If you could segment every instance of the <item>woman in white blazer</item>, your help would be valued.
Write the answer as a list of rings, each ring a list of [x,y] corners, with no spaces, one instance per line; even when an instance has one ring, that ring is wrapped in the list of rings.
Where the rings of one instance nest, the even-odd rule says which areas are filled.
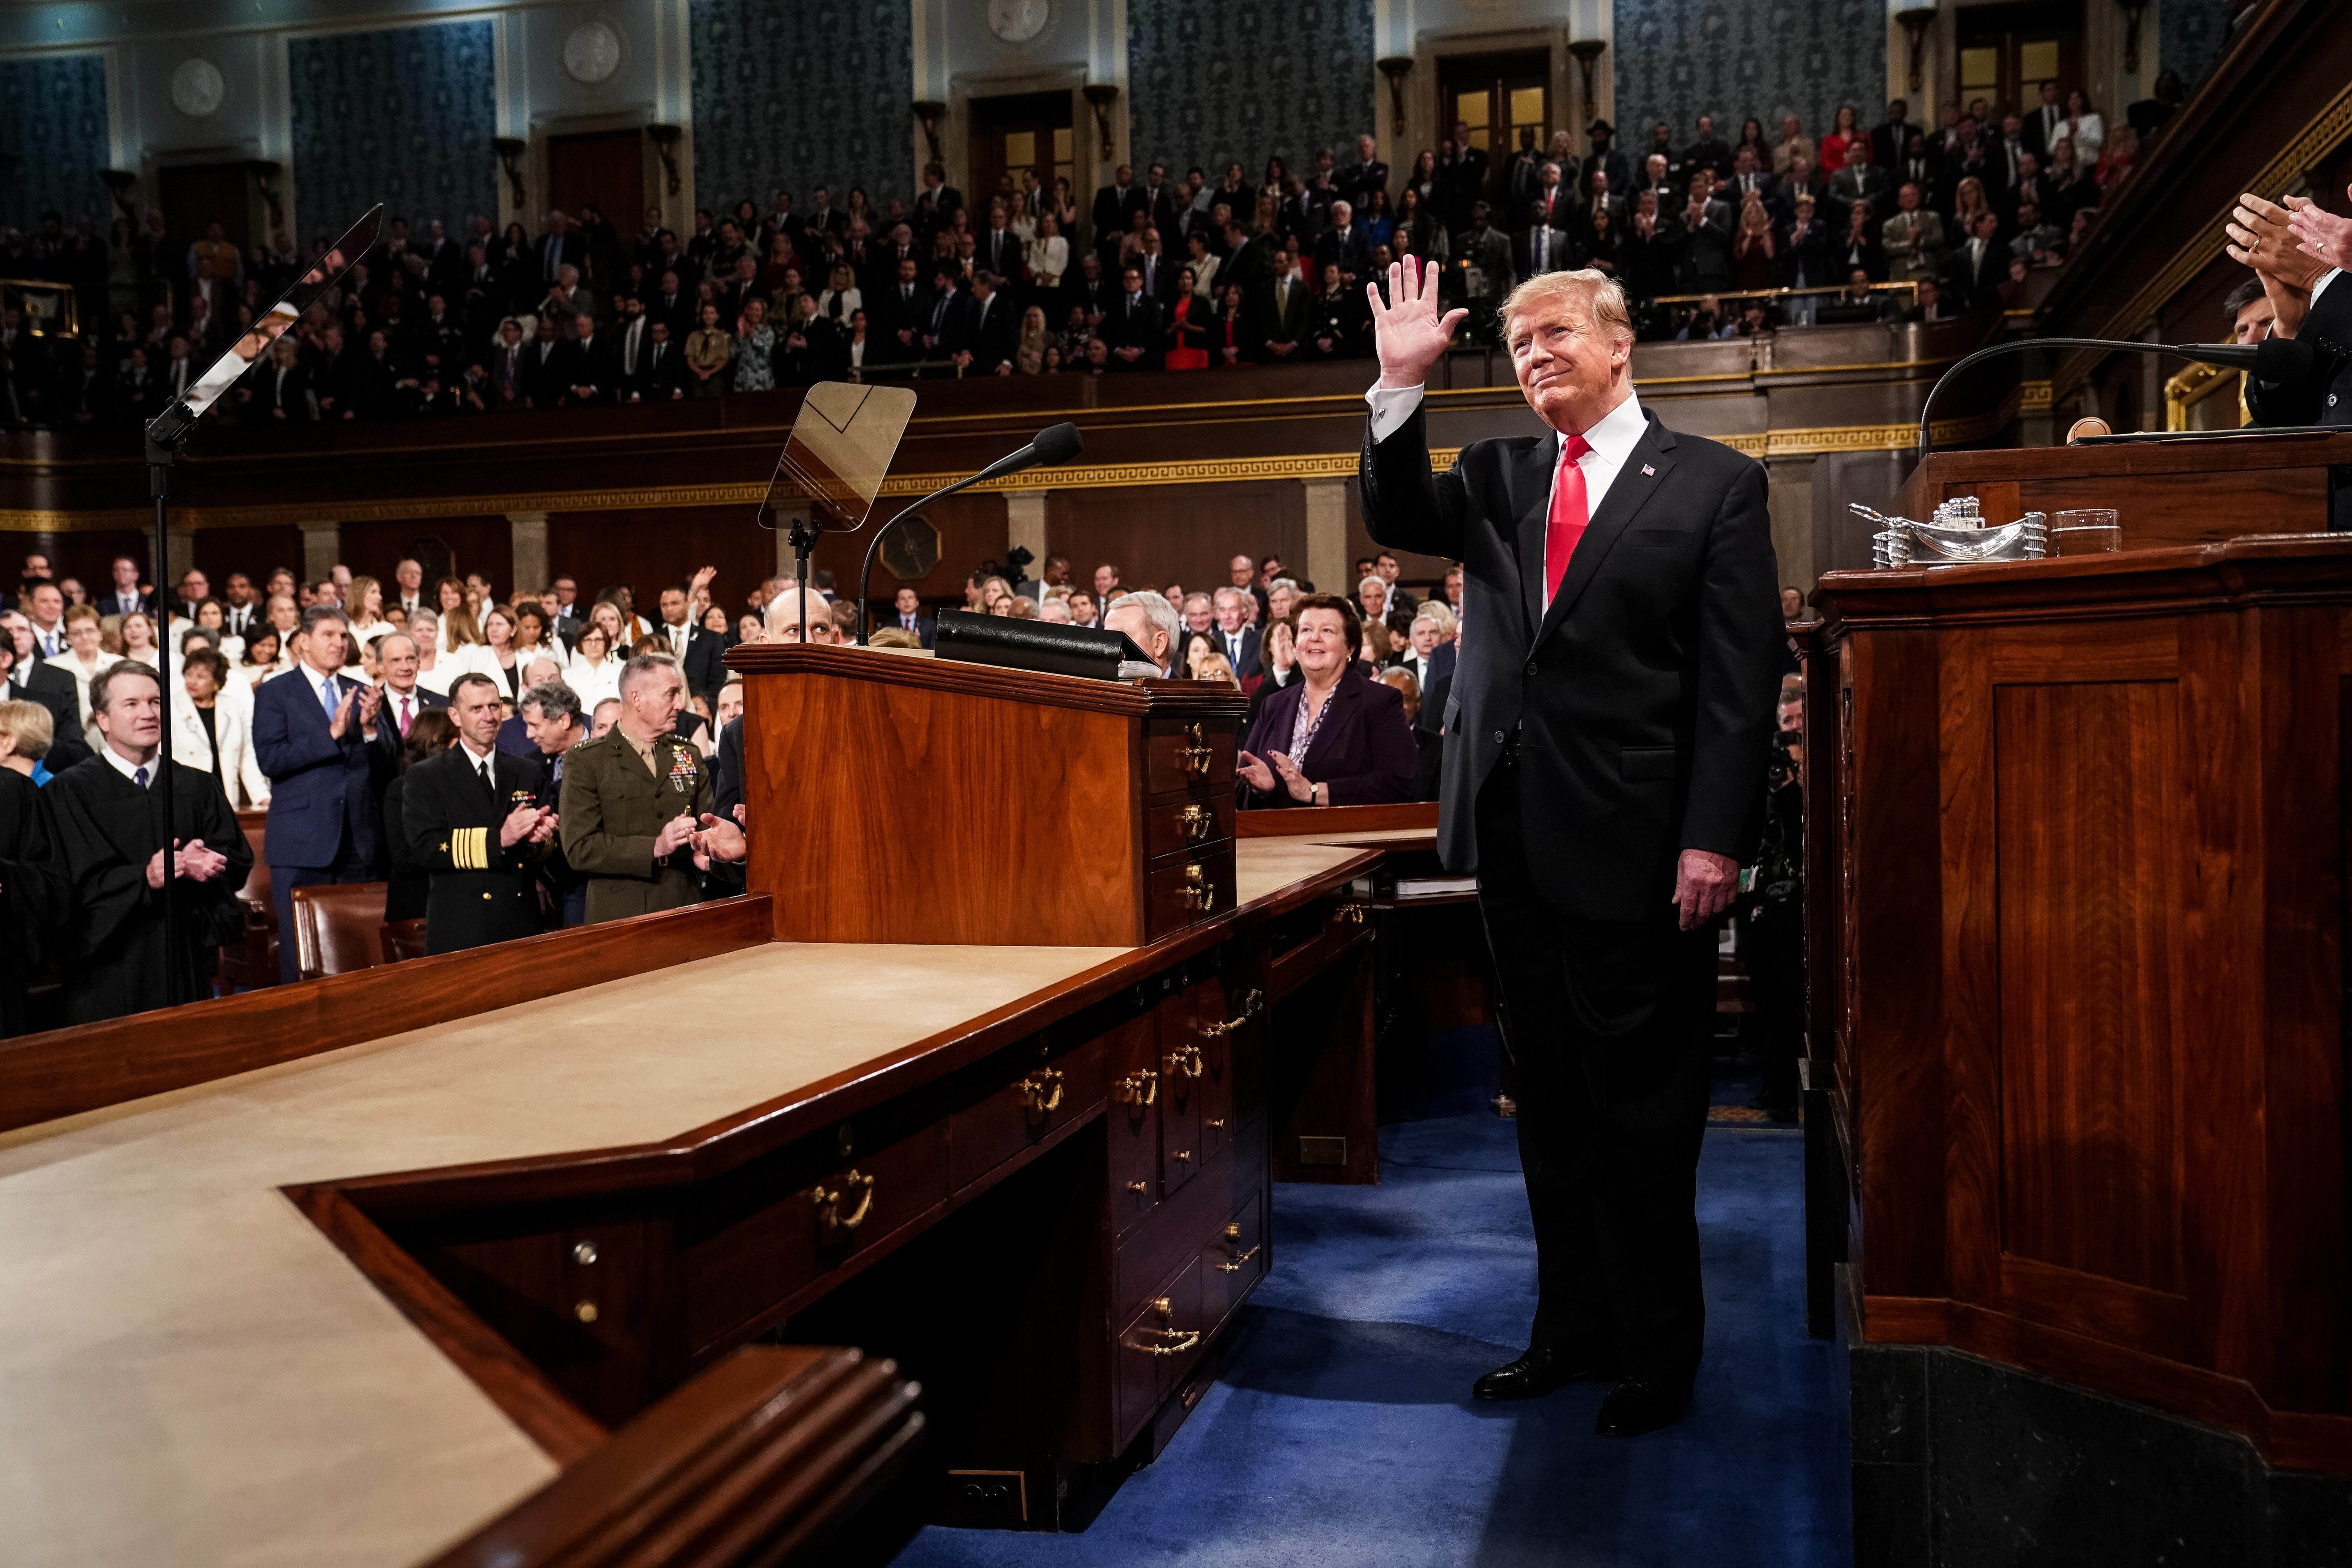
[[[580,698],[584,711],[593,712],[596,704],[606,698],[618,696],[618,678],[626,658],[611,653],[610,606],[598,606],[608,613],[591,619],[575,642],[572,658],[564,673],[564,681]]]
[[[218,651],[200,648],[176,661],[183,675],[173,692],[173,751],[175,761],[195,769],[216,771],[232,808],[258,809],[269,804],[269,780],[261,773],[252,744],[253,688],[247,681],[228,679],[228,666]]]

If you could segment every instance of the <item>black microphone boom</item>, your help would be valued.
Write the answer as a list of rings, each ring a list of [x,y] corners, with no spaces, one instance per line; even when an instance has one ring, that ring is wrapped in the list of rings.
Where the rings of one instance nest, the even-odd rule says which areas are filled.
[[[2082,338],[2021,338],[1997,343],[1967,355],[1940,376],[1923,401],[1916,447],[1916,458],[1923,460],[1931,452],[1930,416],[1937,395],[1957,376],[1983,359],[2035,349],[2078,349],[2170,354],[2198,363],[2252,371],[2260,350],[2254,345],[2221,344],[2165,344],[2127,340],[2104,340]]]
[[[1060,464],[1078,455],[1084,444],[1076,424],[1065,422],[1041,431],[1032,442],[971,475],[926,495],[898,512],[873,532],[858,578],[859,646],[868,645],[870,628],[869,576],[882,542],[892,527],[932,501],[967,488],[1036,466]]]

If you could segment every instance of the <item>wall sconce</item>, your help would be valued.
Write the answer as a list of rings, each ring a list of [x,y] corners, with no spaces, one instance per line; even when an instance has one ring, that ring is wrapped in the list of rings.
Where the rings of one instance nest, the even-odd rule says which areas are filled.
[[[1595,72],[1597,61],[1609,46],[1605,40],[1594,38],[1575,40],[1568,45],[1569,51],[1578,63],[1581,73],[1582,100],[1587,114],[1597,119],[1599,110]]]
[[[138,219],[134,198],[140,181],[137,174],[129,171],[108,169],[100,171],[100,177],[108,187],[118,210],[137,228]],[[8,162],[13,166],[21,161],[12,158]]]
[[[266,160],[248,160],[245,165],[247,173],[255,182],[268,207],[272,233],[281,228],[284,223],[281,201],[272,184],[281,172],[281,165],[276,162]]]
[[[528,142],[520,138],[500,137],[494,139],[493,144],[509,184],[513,205],[519,209],[524,206],[527,197],[520,163],[528,150]]]
[[[948,105],[933,100],[918,100],[911,104],[912,110],[920,122],[929,151],[929,161],[932,163],[943,162],[937,131],[938,124],[948,113]]]
[[[1923,47],[1927,29],[1934,21],[1937,13],[1934,5],[1910,7],[1895,13],[1895,19],[1904,29],[1908,46],[1907,87],[1915,94],[1923,89]]]
[[[1114,155],[1115,148],[1109,111],[1119,96],[1119,89],[1115,84],[1100,83],[1087,83],[1082,89],[1083,96],[1093,109],[1100,137],[1101,157],[1107,160]]]
[[[2126,73],[2137,75],[2139,69],[2139,42],[2146,0],[2117,0],[2126,20],[2126,37],[2122,67]]]
[[[1407,118],[1403,94],[1403,81],[1414,67],[1412,57],[1394,56],[1379,58],[1375,66],[1387,79],[1391,100],[1393,134],[1403,137],[1407,132]]]
[[[646,126],[646,134],[653,141],[665,170],[667,194],[675,195],[682,192],[682,182],[677,157],[677,148],[682,133],[682,127],[670,123],[657,123]]]

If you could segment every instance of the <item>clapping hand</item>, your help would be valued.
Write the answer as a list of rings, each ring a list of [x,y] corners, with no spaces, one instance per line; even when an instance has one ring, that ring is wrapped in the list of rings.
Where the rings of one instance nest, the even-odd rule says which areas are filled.
[[[2225,228],[2232,243],[2224,248],[2233,260],[2305,292],[2329,265],[2304,249],[2291,227],[2291,209],[2250,194],[2242,195]],[[2318,227],[2315,220],[2308,226]]]
[[[736,824],[716,815],[705,814],[699,818],[699,829],[692,836],[698,859],[705,863],[709,861],[741,861],[748,852],[747,838]]]
[[[1271,793],[1275,787],[1275,774],[1265,761],[1245,751],[1237,752],[1235,767],[1237,773],[1254,789],[1261,793]]]
[[[1270,760],[1279,773],[1290,796],[1298,802],[1308,803],[1312,801],[1315,788],[1291,757],[1285,753],[1277,752],[1270,753]]]
[[[2290,197],[2285,201],[2290,212],[2287,226],[2301,250],[2334,268],[2352,268],[2352,220],[2328,213],[2306,198]],[[2352,195],[2352,187],[2347,187],[2347,195]]]
[[[654,840],[653,856],[656,862],[666,859],[692,841],[696,826],[696,817],[688,814],[673,817],[665,822]]]
[[[175,870],[179,876],[199,882],[207,881],[219,874],[228,863],[226,856],[211,849],[198,839],[176,849]]]
[[[1462,308],[1441,313],[1438,305],[1439,274],[1435,267],[1423,268],[1420,258],[1409,256],[1389,267],[1388,302],[1384,302],[1378,282],[1366,284],[1381,370],[1379,385],[1402,389],[1423,384],[1430,370],[1449,346],[1455,329],[1468,313]]]
[[[331,739],[340,742],[349,730],[351,715],[354,701],[358,694],[358,689],[352,689],[346,691],[338,704],[334,715],[331,721]]]
[[[502,823],[499,831],[499,841],[502,847],[510,848],[525,841],[542,842],[541,817],[552,820],[553,811],[527,804],[516,806]]]

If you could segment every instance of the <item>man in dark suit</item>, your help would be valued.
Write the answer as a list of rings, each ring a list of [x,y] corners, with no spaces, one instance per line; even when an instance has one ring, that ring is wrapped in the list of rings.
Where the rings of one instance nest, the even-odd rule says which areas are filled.
[[[1440,313],[1436,279],[1407,258],[1376,315],[1381,371],[1359,468],[1366,522],[1374,541],[1464,563],[1467,640],[1447,700],[1439,850],[1450,870],[1475,874],[1518,1080],[1518,1139],[1537,1241],[1538,1305],[1527,1352],[1478,1381],[1478,1398],[1529,1398],[1580,1377],[1616,1378],[1596,1422],[1602,1436],[1631,1436],[1669,1425],[1686,1408],[1704,1340],[1694,1175],[1707,1113],[1717,922],[1758,835],[1783,635],[1762,467],[1725,446],[1670,431],[1641,409],[1629,378],[1633,332],[1619,286],[1567,275],[1519,301],[1503,331],[1522,388],[1547,433],[1470,443],[1446,474],[1432,475],[1422,388],[1463,312]]]
[[[890,623],[914,634],[923,648],[929,649],[935,646],[936,628],[934,619],[919,614],[920,598],[916,590],[909,586],[900,586],[894,595],[894,620]]]
[[[548,216],[548,230],[533,247],[539,261],[541,282],[552,287],[559,282],[562,268],[568,265],[584,275],[589,262],[589,246],[585,236],[572,230],[568,215],[560,210],[552,210]]]
[[[946,184],[944,165],[935,162],[927,163],[922,173],[923,189],[914,204],[914,223],[923,233],[928,234],[948,224],[955,212],[963,206],[962,197],[957,190]],[[818,194],[821,199],[825,195],[824,187],[819,187]],[[813,219],[812,230],[818,226]]]
[[[971,298],[962,286],[962,274],[953,262],[942,261],[934,268],[933,291],[920,339],[922,359],[945,362],[968,350],[970,334]]]
[[[1262,340],[1267,363],[1281,363],[1298,358],[1299,345],[1307,326],[1311,309],[1310,292],[1297,274],[1288,251],[1277,251],[1275,257],[1273,276],[1263,284],[1250,302],[1256,318],[1256,335]]]
[[[382,637],[377,644],[377,655],[383,673],[379,708],[380,719],[373,742],[383,752],[381,766],[386,778],[398,771],[401,748],[417,714],[446,707],[449,699],[417,683],[420,658],[416,641],[404,633],[395,631]],[[397,825],[386,824],[388,832]]]
[[[140,564],[129,556],[118,555],[111,563],[110,589],[98,600],[98,607],[104,616],[122,615],[137,611],[153,616],[156,611],[155,597],[140,587]]]
[[[593,315],[582,311],[574,317],[575,331],[572,338],[558,346],[553,383],[561,401],[568,405],[615,402],[620,376],[611,335],[598,333]]]
[[[1732,148],[1719,134],[1711,115],[1697,116],[1695,141],[1684,150],[1681,158],[1681,173],[1685,179],[1692,171],[1703,167],[1711,170],[1718,179],[1727,178],[1733,168]]]
[[[1250,594],[1244,589],[1229,585],[1218,587],[1213,597],[1216,625],[1211,635],[1218,648],[1231,664],[1237,679],[1244,680],[1262,672],[1261,639],[1258,628],[1248,624]]]
[[[672,340],[667,321],[656,318],[648,323],[646,342],[639,361],[636,376],[633,382],[625,382],[625,399],[633,402],[667,402],[685,396],[683,358],[680,345]]]
[[[569,752],[589,739],[591,724],[576,693],[560,679],[548,679],[527,688],[518,703],[518,714],[530,748],[522,757],[541,769],[535,801],[552,814],[558,804]],[[560,916],[554,924],[565,928],[584,924],[585,879],[573,873],[558,842],[551,844],[538,874]],[[733,890],[740,891],[740,879]]]
[[[1003,206],[992,206],[989,216],[989,226],[977,236],[976,268],[994,272],[1002,278],[1019,278],[1024,268],[1024,248],[1020,236],[1005,226],[1006,215]]]
[[[2064,122],[2065,111],[2056,80],[2046,80],[2041,84],[2038,103],[2021,121],[2024,146],[2046,163],[2053,142],[2053,134],[2057,127]]]
[[[714,698],[726,674],[722,661],[725,651],[720,635],[695,624],[690,613],[691,601],[684,586],[673,584],[661,590],[658,604],[661,624],[655,629],[686,676],[689,697]]]
[[[93,754],[85,741],[77,686],[68,672],[44,664],[35,656],[31,626],[20,611],[10,611],[4,616],[9,636],[0,639],[0,701],[29,701],[45,709],[51,715],[53,738],[47,763],[53,775]]]
[[[1910,136],[1915,129],[1907,121],[1907,100],[1897,99],[1889,102],[1886,121],[1870,132],[1873,162],[1883,169],[1893,171],[1900,162]]]
[[[1386,193],[1390,177],[1389,165],[1378,159],[1376,139],[1369,134],[1362,134],[1356,140],[1357,163],[1339,176],[1339,184],[1342,195],[1352,203],[1362,205],[1375,191]]]
[[[1101,331],[1108,342],[1114,367],[1124,370],[1155,369],[1160,364],[1161,316],[1160,303],[1144,291],[1140,269],[1130,264],[1123,273],[1124,292],[1113,303]]]
[[[1572,266],[1572,241],[1567,228],[1544,221],[1544,205],[1538,201],[1530,203],[1526,217],[1528,226],[1512,237],[1515,276],[1525,279],[1547,272],[1567,269]]]
[[[264,844],[281,932],[281,981],[292,984],[298,978],[291,895],[297,886],[371,881],[378,875],[377,774],[384,768],[383,749],[375,744],[381,690],[342,675],[349,629],[341,610],[315,605],[305,610],[295,637],[296,662],[291,669],[255,689],[252,730],[255,756],[273,786]]]
[[[1398,660],[1398,665],[1412,673],[1423,695],[1425,711],[1428,695],[1438,689],[1438,684],[1454,675],[1458,657],[1456,642],[1444,639],[1443,625],[1432,615],[1417,615],[1411,625],[1409,651]],[[1428,727],[1438,728],[1433,721]]]
[[[2010,250],[1999,242],[2000,217],[1990,210],[1978,213],[1970,233],[1946,253],[1944,283],[1958,309],[1968,310],[1989,309],[1998,304],[2000,285],[2007,279]]]
[[[1336,265],[1353,281],[1367,279],[1370,266],[1370,246],[1364,226],[1354,224],[1355,209],[1345,200],[1331,205],[1329,223],[1315,242],[1315,257],[1319,269]]]
[[[2352,221],[2334,216],[2305,198],[2291,197],[2284,205],[2245,195],[2234,210],[2228,226],[2230,258],[2254,269],[2273,312],[2267,334],[2259,341],[2257,363],[2246,375],[2246,401],[2254,424],[2266,426],[2316,425],[2336,427],[2352,426],[2352,283],[2346,271],[2352,264]],[[2330,528],[2337,531],[2352,531],[2352,468],[2330,468]]]
[[[975,272],[972,281],[970,330],[963,363],[967,375],[1012,374],[1017,345],[1019,326],[1016,307],[1004,290],[1003,278],[984,268]]]
[[[455,952],[539,932],[538,868],[550,852],[557,826],[556,813],[538,799],[541,769],[534,761],[508,755],[491,744],[500,721],[498,684],[480,673],[467,673],[453,682],[449,706],[460,742],[413,766],[405,775],[403,833],[430,875],[425,946],[429,954]]]

